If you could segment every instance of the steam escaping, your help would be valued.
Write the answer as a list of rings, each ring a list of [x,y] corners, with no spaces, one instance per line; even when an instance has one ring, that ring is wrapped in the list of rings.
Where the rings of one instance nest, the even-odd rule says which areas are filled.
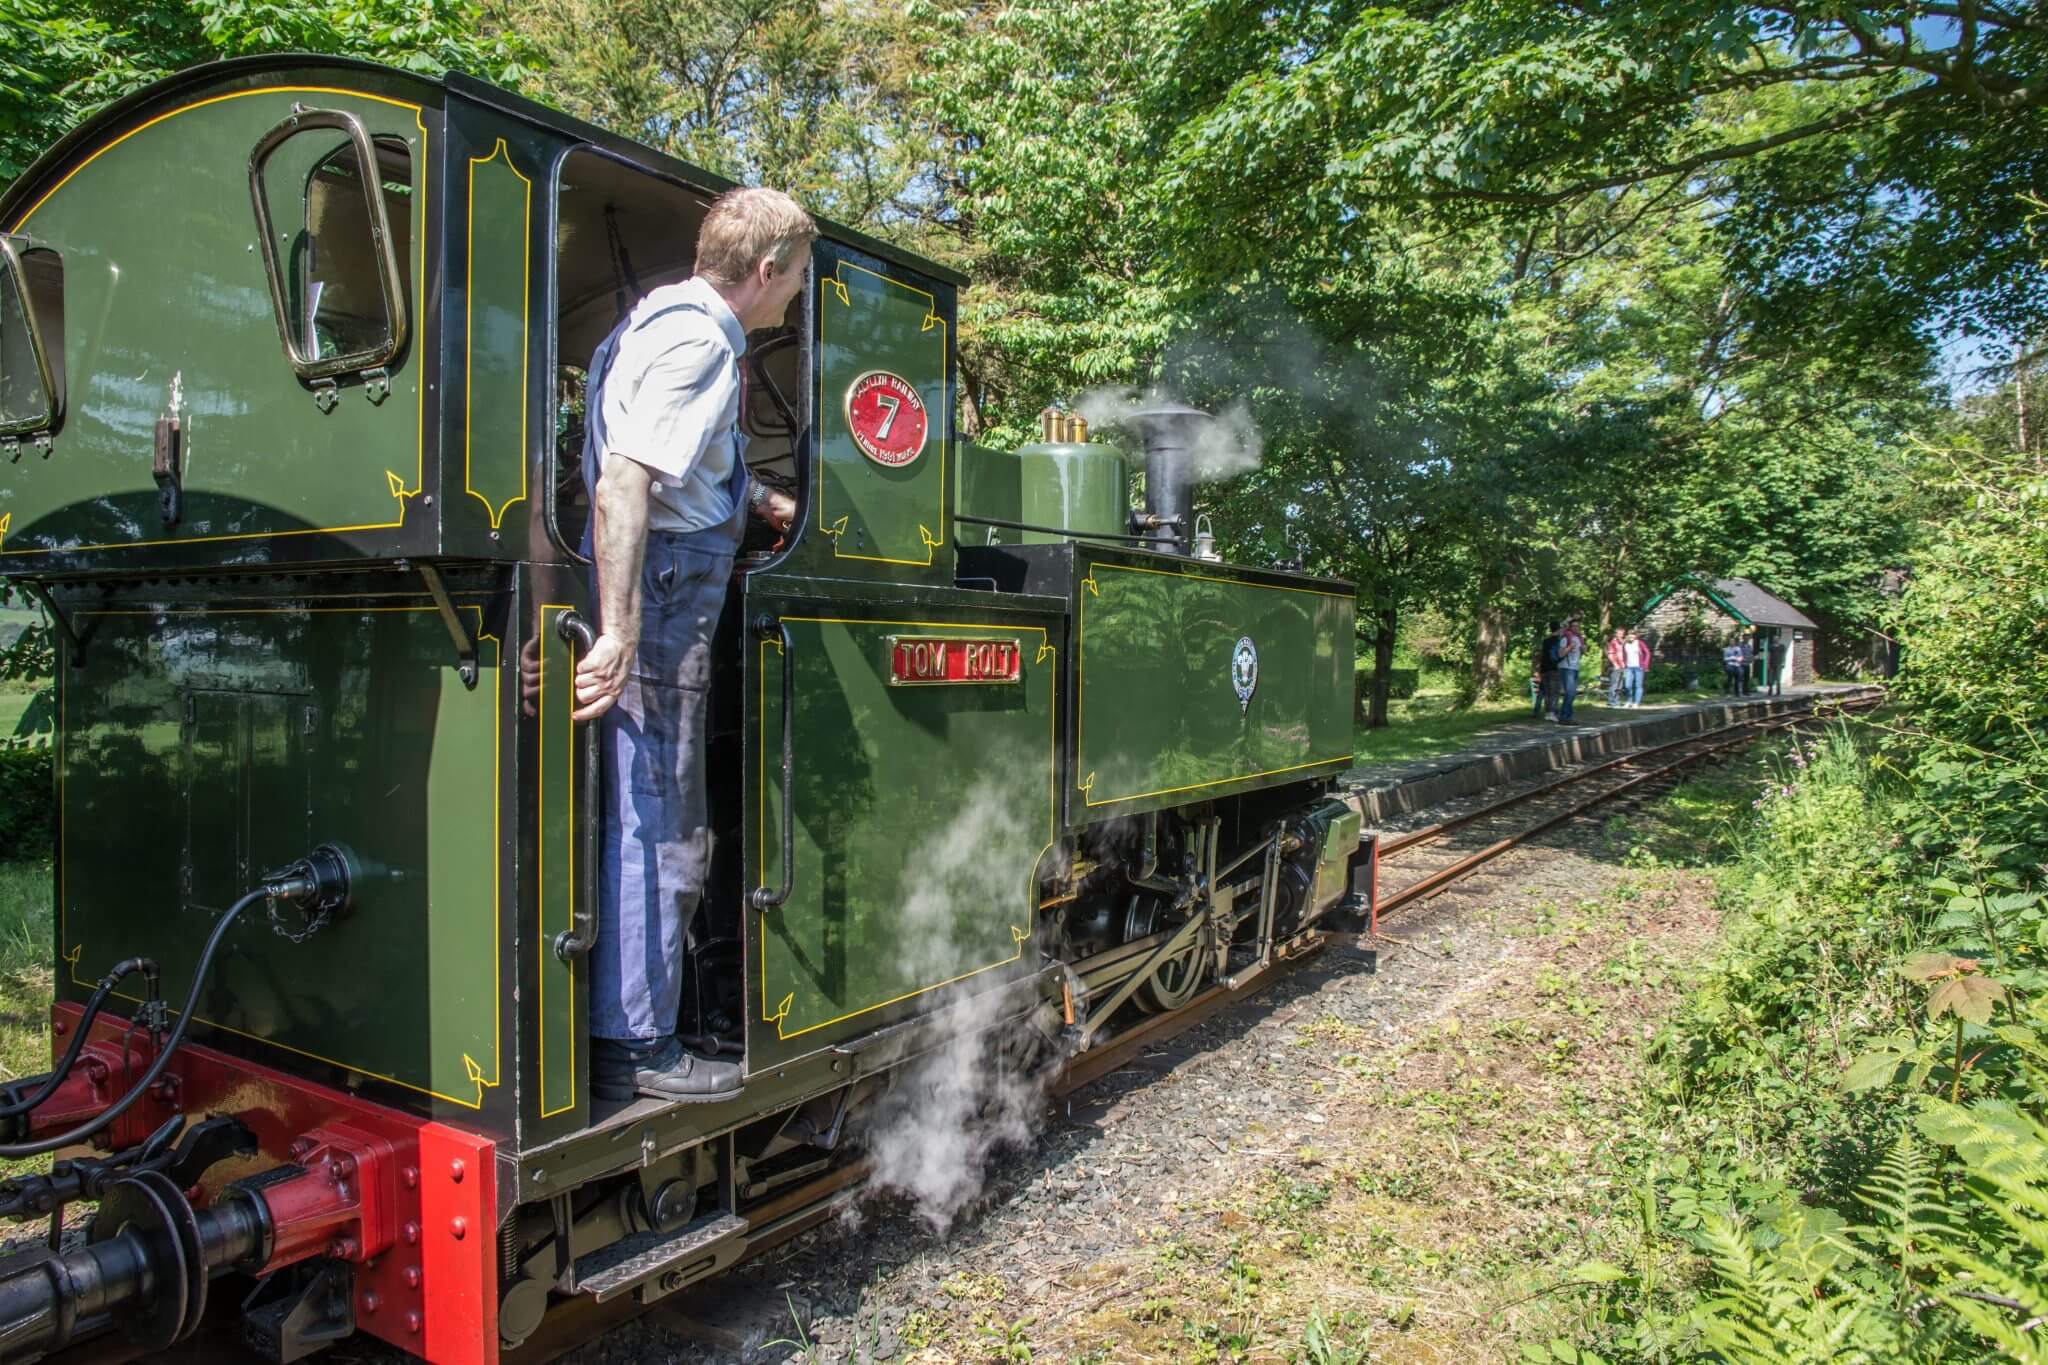
[[[994,1027],[1013,994],[995,990],[1001,974],[990,971],[985,979],[961,982],[962,1000],[934,1015],[927,1025],[933,1049],[907,1064],[877,1106],[866,1135],[874,1186],[903,1194],[929,1226],[942,1233],[981,1192],[987,1162],[1000,1149],[1028,1144],[1041,1124],[1052,1063],[1029,1026]],[[990,927],[1030,934],[1030,880],[1041,848],[1030,826],[1032,808],[1015,787],[991,779],[977,786],[954,818],[910,854],[897,900],[903,970],[915,981],[944,982],[987,965]],[[1029,952],[1028,936],[1016,947]]]
[[[1208,482],[1233,477],[1259,468],[1265,443],[1246,403],[1241,400],[1232,402],[1210,421],[1198,423],[1189,450],[1189,472],[1197,482]],[[1144,409],[1169,400],[1161,391],[1109,386],[1088,391],[1074,400],[1074,407],[1093,427],[1116,426],[1129,431],[1129,419]]]

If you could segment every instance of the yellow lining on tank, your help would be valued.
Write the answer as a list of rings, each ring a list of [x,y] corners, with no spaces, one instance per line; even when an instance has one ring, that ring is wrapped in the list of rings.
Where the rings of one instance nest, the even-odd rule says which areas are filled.
[[[761,1022],[776,1024],[778,1041],[785,1041],[868,1013],[1020,960],[1033,931],[1009,926],[1017,950],[1008,957],[797,1030],[784,1032],[782,1022],[794,1000],[794,992],[784,996],[770,1014],[765,951],[759,954]],[[971,632],[995,629],[1039,632],[1042,641],[1034,657],[1034,665],[1054,655],[1056,671],[1057,646],[1051,644],[1047,627],[1017,624],[1013,621],[975,622],[944,622],[889,620],[869,618],[816,618],[785,616],[777,621],[868,626],[903,626]],[[757,708],[760,756],[756,829],[760,831],[757,884],[766,885],[768,848],[766,814],[767,745],[766,706],[767,649],[781,647],[778,640],[762,640],[757,661],[760,691]],[[1038,865],[1057,841],[1057,675],[1055,671],[1048,703],[1048,838],[1027,875],[1035,880]],[[1026,905],[1036,900],[1031,884],[1026,885]]]
[[[18,232],[67,183],[106,152],[138,134],[179,115],[222,102],[254,96],[303,93],[336,95],[380,103],[413,111],[420,136],[419,154],[414,160],[419,222],[413,235],[416,249],[414,319],[424,318],[425,244],[430,174],[428,131],[423,119],[424,105],[365,92],[327,86],[269,86],[209,97],[157,115],[95,149],[23,212],[9,231]],[[266,531],[11,550],[0,548],[0,555],[70,553],[129,549],[160,545],[183,545],[278,537],[403,528],[405,500],[423,491],[426,390],[423,372],[419,380],[417,410],[417,464],[412,488],[406,489],[402,478],[389,470],[383,471],[399,510],[395,521],[357,525],[271,530]],[[412,348],[423,359],[424,353],[416,336]]]
[[[823,428],[827,412],[835,409],[829,404],[821,404],[818,416],[821,437],[816,444],[817,482],[817,527],[830,540],[834,558],[929,568],[933,563],[935,550],[944,546],[947,489],[946,476],[950,415],[941,430],[939,444],[939,507],[934,519],[940,524],[936,532],[919,524],[927,558],[919,560],[841,553],[840,543],[848,518],[842,514],[836,525],[826,523],[824,503],[824,453]],[[838,274],[848,269],[859,271],[925,298],[928,310],[921,330],[928,331],[934,326],[940,327],[940,404],[927,406],[928,413],[947,412],[947,390],[950,356],[950,334],[945,320],[936,313],[935,297],[929,292],[885,274],[843,260],[838,263],[833,277],[819,280],[818,352],[821,359],[825,348],[823,296],[826,286],[834,288],[842,304],[851,307],[849,290]]]
[[[1082,753],[1083,715],[1082,699],[1085,695],[1085,624],[1087,596],[1100,596],[1094,576],[1098,571],[1111,570],[1221,583],[1226,585],[1306,594],[1355,601],[1355,594],[1326,589],[1254,582],[1243,579],[1190,572],[1097,562],[1091,565],[1082,585],[1086,592],[1077,591],[1077,670],[1075,708],[1076,733],[1074,750],[1078,769]],[[1092,790],[1096,774],[1093,770],[1077,785],[1086,806],[1091,808],[1233,784],[1286,773],[1353,762],[1353,754],[1346,753],[1279,768],[1164,789],[1095,800]]]
[[[464,1054],[465,1069],[478,1088],[474,1100],[448,1094],[196,1016],[200,1024],[473,1110],[481,1110],[483,1089],[497,1087],[502,1079],[501,949],[499,927],[502,860],[500,773],[502,742],[502,680],[492,676],[493,740],[492,968],[493,972],[492,1019],[493,1075],[487,1080],[473,1060]],[[59,813],[58,884],[58,953],[70,966],[71,985],[91,988],[97,981],[78,979],[77,968],[84,944],[64,953],[66,936],[65,849],[63,840],[64,746],[69,733],[66,721],[68,687],[60,689],[57,765]],[[84,611],[80,617],[185,615],[224,616],[287,614],[350,614],[437,612],[435,605],[409,607],[192,609]],[[459,609],[476,612],[477,638],[494,644],[493,671],[502,669],[502,640],[482,631],[483,608],[471,605]],[[144,1002],[117,989],[110,994],[136,1004]]]
[[[493,530],[498,530],[506,510],[527,497],[527,441],[530,332],[531,216],[532,181],[517,170],[504,137],[499,137],[490,156],[469,159],[468,224],[466,281],[464,470],[466,491],[484,504]],[[474,397],[472,356],[476,331],[474,275],[475,260],[474,235],[476,220],[475,188],[477,167],[493,163],[502,152],[505,166],[525,187],[525,208],[521,231],[522,299],[521,320],[519,408],[520,430],[517,459],[521,491],[495,509],[489,497],[475,488],[471,480]]]

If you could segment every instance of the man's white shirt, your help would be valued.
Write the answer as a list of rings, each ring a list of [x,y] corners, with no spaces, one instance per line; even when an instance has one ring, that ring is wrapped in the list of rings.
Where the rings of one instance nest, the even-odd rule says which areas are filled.
[[[649,526],[651,530],[690,531],[721,524],[735,513],[730,490],[734,462],[741,458],[739,357],[746,349],[746,332],[722,297],[706,282],[696,277],[653,290],[634,307],[601,384],[597,410],[588,414],[598,451],[630,458],[653,472]]]

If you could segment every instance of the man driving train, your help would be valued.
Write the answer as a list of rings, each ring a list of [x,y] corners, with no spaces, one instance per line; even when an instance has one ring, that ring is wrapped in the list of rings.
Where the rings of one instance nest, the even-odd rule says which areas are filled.
[[[676,1038],[686,934],[701,902],[711,850],[703,754],[712,643],[748,514],[786,531],[796,510],[792,498],[749,478],[740,427],[740,363],[750,331],[780,324],[803,281],[817,226],[795,200],[776,190],[746,187],[718,196],[702,222],[692,278],[648,292],[599,346],[589,369],[584,475],[593,492],[592,555],[596,567],[601,631],[575,670],[576,720],[602,724],[602,837],[598,872],[599,934],[591,962],[591,1090],[597,1099],[622,1102],[637,1093],[673,1100],[709,1100],[738,1093],[743,1071],[734,1061],[692,1055]]]

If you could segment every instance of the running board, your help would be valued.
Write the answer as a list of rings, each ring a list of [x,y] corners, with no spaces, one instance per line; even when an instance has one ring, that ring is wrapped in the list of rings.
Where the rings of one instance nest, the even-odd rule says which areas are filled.
[[[640,1288],[644,1303],[673,1292],[737,1261],[746,1249],[747,1221],[726,1212],[701,1217],[672,1232],[649,1232],[634,1234],[576,1259],[575,1289],[601,1303]]]

